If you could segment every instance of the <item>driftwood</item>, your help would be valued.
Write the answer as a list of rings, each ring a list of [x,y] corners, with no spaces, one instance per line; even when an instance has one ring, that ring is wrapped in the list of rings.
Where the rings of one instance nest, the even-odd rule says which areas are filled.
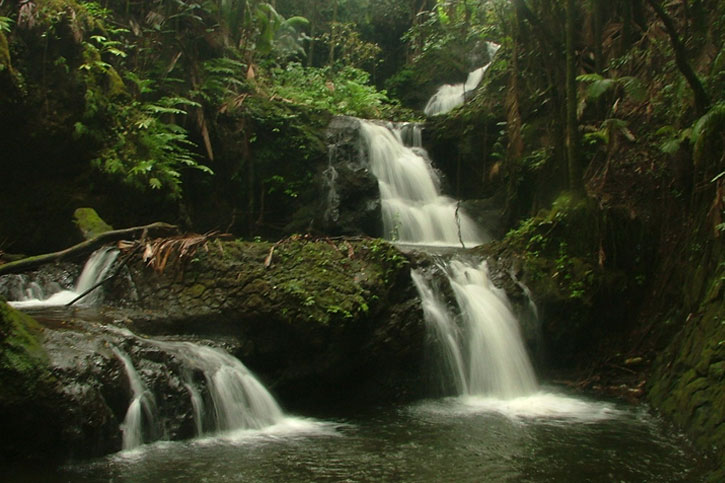
[[[91,252],[110,242],[131,238],[145,238],[149,236],[158,236],[163,234],[178,233],[178,227],[162,222],[157,222],[152,224],[104,232],[95,237],[61,251],[29,257],[16,261],[0,265],[0,275],[23,272],[48,263],[79,258],[87,255]]]

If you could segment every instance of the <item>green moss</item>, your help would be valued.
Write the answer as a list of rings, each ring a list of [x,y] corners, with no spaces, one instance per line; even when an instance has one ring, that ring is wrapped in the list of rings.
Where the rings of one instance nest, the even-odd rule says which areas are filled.
[[[17,402],[32,396],[35,390],[47,377],[47,356],[38,339],[41,328],[34,319],[10,307],[4,301],[0,300],[0,406]]]
[[[202,296],[202,295],[206,290],[207,287],[204,285],[199,283],[194,285],[190,288],[188,292],[190,296],[194,298],[198,298]]]
[[[276,243],[235,241],[210,244],[207,250],[199,250],[191,263],[176,265],[172,257],[167,268],[171,291],[180,307],[204,305],[208,308],[220,308],[241,313],[246,317],[278,320],[289,324],[310,323],[326,326],[338,326],[369,318],[384,306],[390,288],[404,274],[408,273],[408,259],[391,244],[378,239],[356,240],[334,239],[315,239],[296,235]],[[174,272],[172,267],[183,270],[183,273]]]
[[[373,301],[372,294],[380,292],[390,275],[408,262],[392,247],[377,239],[362,243],[315,241],[284,244],[277,249],[281,261],[275,272],[275,286],[277,292],[288,308],[287,312],[290,316],[326,325],[342,320],[367,314]]]
[[[85,239],[90,239],[95,237],[102,233],[113,230],[113,228],[104,221],[100,217],[94,209],[90,208],[79,208],[74,211],[74,221],[80,230]]]
[[[663,351],[655,364],[656,371],[651,378],[651,385],[648,396],[652,405],[683,428],[700,450],[715,453],[716,460],[725,462],[725,448],[722,442],[725,429],[725,400],[722,396],[725,386],[725,301],[720,297],[713,297],[713,293],[720,293],[721,270],[704,279],[703,271],[696,267],[691,267],[690,278],[700,278],[702,283],[711,286],[709,293],[701,293],[702,301],[683,326],[681,333],[674,337],[669,347]]]
[[[126,95],[127,91],[124,83],[121,77],[114,67],[109,67],[106,72],[107,92],[110,97],[114,97]]]

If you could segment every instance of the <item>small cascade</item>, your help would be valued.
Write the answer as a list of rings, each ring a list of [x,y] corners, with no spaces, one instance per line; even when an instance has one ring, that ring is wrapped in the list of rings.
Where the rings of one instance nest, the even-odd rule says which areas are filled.
[[[537,390],[536,378],[521,337],[518,324],[504,291],[495,287],[490,280],[485,261],[477,265],[465,263],[460,260],[453,260],[447,263],[441,262],[440,266],[446,274],[456,300],[463,324],[459,325],[445,303],[419,271],[413,269],[413,279],[421,297],[425,317],[434,337],[443,347],[442,363],[448,370],[446,374],[459,395],[472,396],[485,396],[507,399],[531,394]]]
[[[368,121],[361,120],[361,132],[368,154],[372,173],[377,177],[380,191],[385,238],[404,244],[418,244],[444,246],[472,247],[485,241],[485,237],[470,218],[463,213],[455,200],[440,193],[440,181],[433,169],[422,148],[411,148],[403,145],[400,127],[388,127]]]
[[[207,410],[204,406],[204,400],[198,389],[191,380],[186,383],[191,387],[192,403],[199,418],[195,421],[200,435],[204,433],[245,429],[260,429],[280,422],[284,417],[282,410],[268,391],[238,359],[220,350],[187,342],[174,343],[160,342],[159,345],[174,353],[188,368],[203,372],[212,407]],[[213,414],[212,423],[208,428],[204,427],[204,417],[209,410]]]
[[[479,85],[482,80],[484,75],[492,63],[493,58],[500,47],[500,45],[491,42],[487,42],[487,46],[490,62],[479,68],[469,73],[467,80],[463,83],[451,85],[452,84],[445,84],[439,87],[435,94],[430,98],[424,110],[425,114],[429,116],[433,116],[446,113],[465,102],[467,93],[471,92]]]
[[[324,214],[324,219],[335,222],[339,219],[339,206],[340,202],[339,195],[337,191],[337,183],[338,173],[334,166],[331,163],[323,173],[324,182],[327,188],[327,199],[326,208]]]
[[[77,281],[73,290],[60,290],[60,286],[56,283],[52,283],[43,288],[36,282],[29,282],[25,289],[22,293],[14,292],[19,297],[7,303],[16,308],[49,307],[66,305],[88,290],[106,277],[113,264],[117,259],[119,251],[112,248],[105,247],[94,252],[87,261]],[[80,300],[78,304],[88,306],[97,303],[102,296],[102,291],[99,287]]]
[[[122,434],[123,449],[127,450],[135,448],[147,441],[158,439],[158,420],[154,396],[145,385],[135,368],[129,356],[118,348],[113,347],[113,351],[117,358],[123,363],[132,393],[132,399],[121,426]],[[144,437],[146,431],[147,438]]]
[[[181,403],[180,407],[190,408],[196,436],[212,435],[241,430],[260,430],[283,422],[286,418],[276,401],[266,389],[240,361],[222,350],[189,342],[162,341],[139,337],[125,329],[112,328],[112,331],[125,338],[134,338],[141,347],[154,347],[174,362],[164,366],[167,373],[161,379],[170,378],[177,382],[170,384],[185,388],[189,398],[188,404]],[[169,418],[176,419],[180,416],[175,413],[168,414],[168,408],[157,405],[156,398],[142,378],[148,373],[156,381],[158,369],[138,371],[128,354],[113,345],[113,353],[123,363],[131,391],[131,399],[121,428],[123,436],[123,450],[129,450],[150,442],[167,438],[169,432],[166,424]],[[146,367],[141,359],[138,363]]]
[[[453,316],[449,311],[446,305],[435,290],[431,286],[419,270],[413,269],[410,273],[420,296],[425,319],[433,336],[434,340],[439,341],[439,345],[442,352],[441,359],[441,374],[445,379],[449,379],[458,395],[469,394],[466,366],[463,356],[464,342],[462,331],[455,322]]]

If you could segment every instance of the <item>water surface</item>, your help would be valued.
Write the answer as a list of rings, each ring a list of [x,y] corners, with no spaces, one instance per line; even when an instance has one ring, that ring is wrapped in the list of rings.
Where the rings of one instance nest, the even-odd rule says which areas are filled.
[[[542,392],[519,400],[504,401],[482,398],[455,398],[424,402],[410,406],[374,409],[368,412],[324,422],[301,418],[289,418],[279,425],[259,431],[242,431],[217,437],[177,443],[159,443],[87,463],[66,466],[53,475],[44,475],[45,481],[121,481],[125,482],[202,481],[216,482],[343,481],[479,482],[483,481],[552,482],[572,481],[581,482],[670,482],[699,480],[697,461],[681,436],[671,434],[663,424],[643,409],[574,399],[547,392]]]

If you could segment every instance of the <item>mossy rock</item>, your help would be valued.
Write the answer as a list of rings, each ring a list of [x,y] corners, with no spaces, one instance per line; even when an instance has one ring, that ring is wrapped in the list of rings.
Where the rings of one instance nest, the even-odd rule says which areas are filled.
[[[113,230],[113,227],[106,223],[97,213],[93,208],[79,208],[74,211],[74,221],[77,226],[86,240],[91,239],[105,232]]]
[[[2,434],[0,441],[0,464],[10,463],[15,464],[22,460],[41,458],[45,461],[52,460],[62,446],[56,441],[58,432],[55,425],[59,419],[55,409],[58,404],[54,397],[55,383],[49,369],[48,355],[40,343],[41,328],[34,319],[10,307],[0,299],[0,426]]]
[[[6,303],[0,300],[0,407],[8,403],[14,403],[32,394],[46,374],[47,364],[47,356],[38,339],[41,329],[37,322],[30,317],[12,308]]]

